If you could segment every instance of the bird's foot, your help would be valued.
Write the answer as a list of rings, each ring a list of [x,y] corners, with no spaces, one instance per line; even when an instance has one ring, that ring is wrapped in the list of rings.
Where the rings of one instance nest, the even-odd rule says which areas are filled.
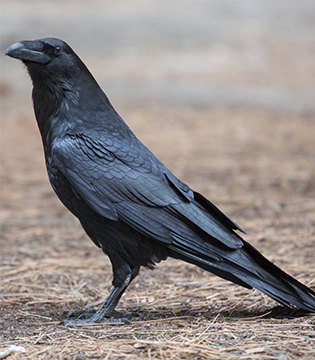
[[[70,311],[67,315],[67,319],[73,318],[80,319],[87,319],[93,316],[97,311],[97,309],[92,308],[89,308],[85,309],[77,309]]]
[[[100,324],[106,324],[104,323],[111,324],[119,324],[124,323],[130,326],[131,322],[129,319],[125,318],[114,318],[104,317],[101,319],[94,319],[94,317],[90,317],[92,318],[84,319],[74,319],[76,320],[65,319],[60,321],[59,325],[68,326],[81,324],[84,325],[99,323]]]
[[[134,317],[140,317],[140,314],[133,312],[120,312],[115,310],[109,311],[104,314],[104,311],[99,311],[93,308],[89,308],[85,310],[76,309],[68,313],[67,319],[61,321],[60,324],[65,326],[79,324],[102,323],[113,323],[111,324],[120,323],[131,324],[130,319]],[[69,318],[76,317],[76,319],[72,320]]]

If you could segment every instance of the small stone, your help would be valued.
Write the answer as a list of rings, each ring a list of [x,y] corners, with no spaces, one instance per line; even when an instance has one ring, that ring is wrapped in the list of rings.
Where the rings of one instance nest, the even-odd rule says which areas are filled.
[[[137,349],[142,349],[147,347],[147,344],[140,343],[136,343],[132,346]]]

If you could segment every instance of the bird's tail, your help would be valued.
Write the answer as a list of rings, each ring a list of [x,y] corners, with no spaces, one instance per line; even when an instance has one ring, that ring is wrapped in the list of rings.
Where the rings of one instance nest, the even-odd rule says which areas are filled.
[[[283,305],[293,308],[298,308],[308,312],[315,312],[315,292],[292,277],[264,257],[261,253],[248,243],[244,241],[244,247],[228,251],[222,251],[219,259],[213,259],[207,252],[199,253],[194,249],[189,249],[186,247],[177,246],[173,247],[174,257],[181,259],[198,266],[223,278],[250,289],[256,288]]]

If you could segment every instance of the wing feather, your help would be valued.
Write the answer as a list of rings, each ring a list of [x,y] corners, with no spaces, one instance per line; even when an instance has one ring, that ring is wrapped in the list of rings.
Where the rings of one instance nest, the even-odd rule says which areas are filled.
[[[72,134],[56,141],[53,145],[52,153],[56,164],[59,169],[66,177],[71,185],[76,191],[93,210],[102,216],[114,221],[120,218],[131,226],[144,234],[157,240],[170,244],[174,239],[173,234],[177,234],[176,239],[183,238],[194,243],[194,235],[191,228],[198,228],[206,234],[209,240],[214,239],[231,248],[238,248],[243,246],[243,241],[233,230],[238,226],[216,208],[218,213],[215,217],[195,199],[199,194],[193,192],[191,188],[179,180],[161,163],[149,152],[143,156],[136,149],[131,147],[127,149],[124,143],[115,142],[115,146],[109,145],[107,141],[98,141],[94,138],[81,134]],[[206,245],[198,244],[202,247]]]

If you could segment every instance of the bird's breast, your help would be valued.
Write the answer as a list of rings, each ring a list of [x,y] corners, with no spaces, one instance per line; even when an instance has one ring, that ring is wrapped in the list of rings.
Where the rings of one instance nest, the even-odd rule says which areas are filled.
[[[46,154],[46,166],[49,179],[51,185],[54,191],[64,206],[66,206],[74,215],[78,217],[78,210],[83,207],[82,200],[79,196],[74,190],[67,179],[58,168],[55,163],[52,157]]]

